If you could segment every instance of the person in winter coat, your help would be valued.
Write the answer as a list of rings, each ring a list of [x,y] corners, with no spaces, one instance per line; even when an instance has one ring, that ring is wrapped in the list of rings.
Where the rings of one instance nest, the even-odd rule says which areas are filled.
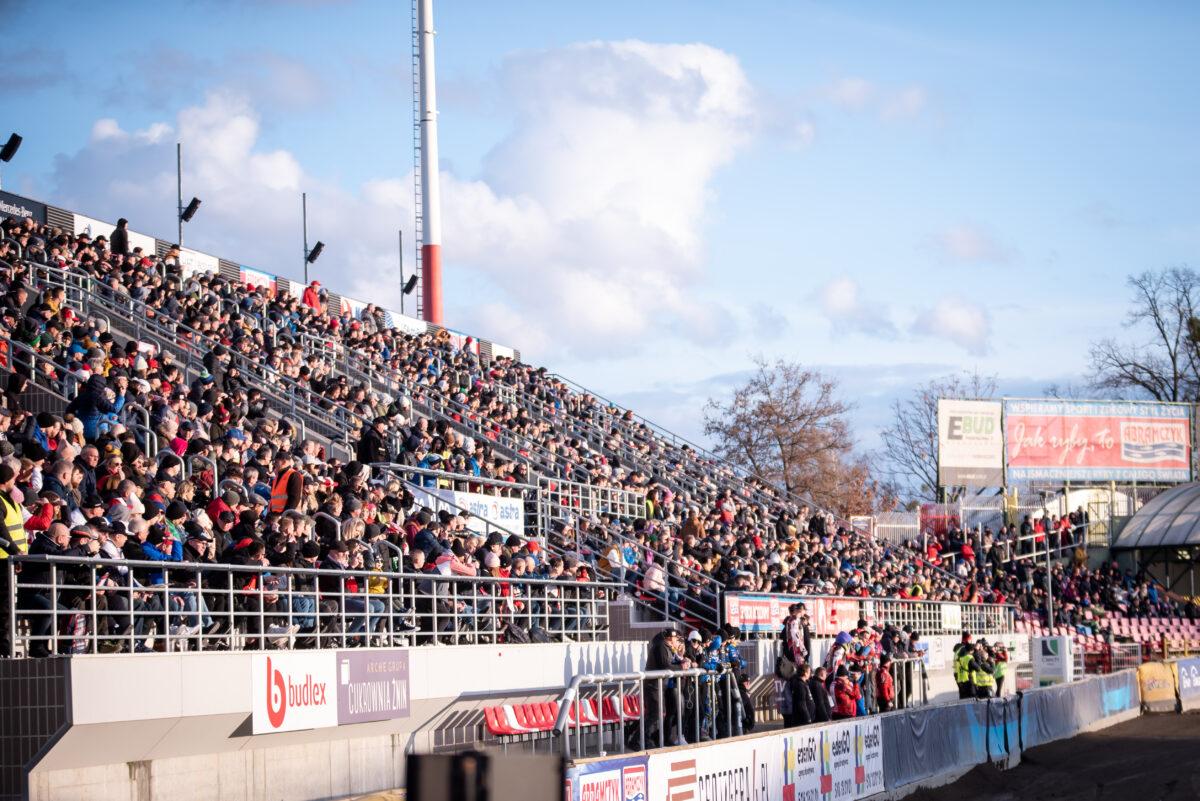
[[[75,398],[68,404],[66,412],[75,415],[81,422],[84,428],[85,439],[92,441],[98,437],[98,428],[105,415],[114,415],[120,412],[126,402],[126,379],[122,377],[118,379],[114,398],[110,401],[106,379],[98,373],[90,376]]]
[[[823,667],[819,667],[814,672],[808,683],[810,691],[814,704],[814,722],[826,722],[831,720],[831,701],[827,686],[827,670]]]
[[[808,664],[800,666],[795,677],[791,683],[792,703],[792,726],[806,725],[816,721],[816,706],[811,686],[812,672]]]
[[[833,685],[833,695],[834,701],[832,718],[836,720],[856,717],[858,702],[861,697],[861,693],[856,683],[850,677],[848,671],[844,665],[839,667]]]
[[[877,706],[880,713],[891,711],[895,708],[895,691],[894,680],[891,672],[892,660],[890,656],[885,655],[881,660],[879,668],[876,672],[875,677]]]
[[[358,461],[367,464],[381,463],[391,461],[384,433],[388,422],[387,417],[379,417],[374,419],[370,427],[365,430],[357,446],[356,454]]]
[[[841,632],[836,637],[833,645],[825,657],[824,666],[831,676],[835,676],[839,668],[844,666],[847,660],[852,641],[852,636],[846,632]]]

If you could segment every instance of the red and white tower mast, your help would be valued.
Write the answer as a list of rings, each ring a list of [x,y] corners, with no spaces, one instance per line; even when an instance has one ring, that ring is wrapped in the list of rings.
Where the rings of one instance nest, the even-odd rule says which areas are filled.
[[[418,248],[418,270],[421,286],[421,314],[424,320],[439,325],[443,325],[443,307],[441,287],[441,240],[439,160],[438,151],[433,10],[433,0],[414,0],[413,58],[414,80],[415,142],[416,237]]]

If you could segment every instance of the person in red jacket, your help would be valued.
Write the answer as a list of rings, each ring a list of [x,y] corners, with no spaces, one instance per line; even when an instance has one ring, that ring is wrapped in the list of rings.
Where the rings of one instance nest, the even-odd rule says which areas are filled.
[[[886,655],[881,658],[879,668],[875,673],[876,689],[876,699],[879,713],[891,711],[895,708],[895,692],[894,679],[891,672],[892,660],[890,656]]]
[[[838,668],[833,687],[834,691],[834,708],[832,718],[836,720],[856,717],[857,711],[857,702],[861,697],[861,692],[857,685],[849,677],[846,666],[842,665]]]

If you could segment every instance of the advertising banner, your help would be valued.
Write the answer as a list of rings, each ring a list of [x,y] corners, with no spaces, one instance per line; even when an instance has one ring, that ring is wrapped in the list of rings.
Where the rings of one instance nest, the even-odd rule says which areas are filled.
[[[46,223],[46,205],[11,193],[0,191],[0,217],[14,217],[20,219],[31,219],[38,223]]]
[[[1153,661],[1144,663],[1137,668],[1142,707],[1151,712],[1173,712],[1176,708],[1176,698],[1175,675],[1170,666],[1163,662]]]
[[[1200,658],[1185,658],[1174,663],[1179,697],[1183,702],[1194,701],[1200,698]]]
[[[394,649],[390,650],[354,650],[338,652],[337,724],[343,724],[409,717],[409,666],[408,651]]]
[[[871,717],[805,728],[781,734],[739,740],[649,756],[648,767],[650,798],[660,801],[718,801],[722,799],[753,799],[757,801],[853,801],[884,791],[882,732],[880,717]]]
[[[213,274],[219,271],[219,258],[187,248],[181,248],[179,259],[180,268],[184,278],[188,278],[197,273]]]
[[[798,598],[798,600],[805,600],[808,606],[813,634],[819,635],[835,635],[843,631],[850,631],[857,625],[859,610],[858,601],[851,599],[840,599],[822,598],[808,599]]]
[[[329,727],[338,725],[335,652],[329,651],[308,653],[279,651],[271,654],[255,654],[252,659],[252,733],[257,734]]]
[[[568,768],[565,796],[566,801],[648,801],[647,763],[646,756],[608,759],[576,765]]]
[[[86,233],[94,240],[99,236],[105,236],[107,240],[111,240],[112,233],[115,229],[115,225],[81,215],[74,214],[74,231],[76,235]],[[144,255],[153,258],[156,252],[156,243],[154,238],[127,229],[129,251],[133,253],[136,248],[141,248]]]
[[[787,612],[787,606],[795,601],[781,601],[780,596],[739,594],[731,593],[725,595],[725,619],[728,624],[739,627],[742,632],[779,632]]]
[[[1179,482],[1190,480],[1190,454],[1191,448],[1190,407],[1182,404],[1043,400],[1006,400],[1004,419],[1008,480],[1150,481]]]
[[[1071,638],[1066,636],[1051,636],[1049,637],[1037,637],[1033,648],[1032,659],[1034,686],[1040,687],[1072,682],[1074,665]]]
[[[468,528],[479,533],[488,533],[488,523],[518,534],[524,533],[525,521],[524,499],[520,498],[510,498],[477,493],[461,492],[445,489],[425,488],[410,486],[417,503],[428,507],[435,512],[445,509],[455,515],[462,508],[474,515],[468,523]]]
[[[947,603],[940,604],[942,630],[950,633],[962,631],[962,609],[959,604]]]
[[[276,292],[276,281],[275,276],[243,265],[241,265],[239,271],[242,284],[255,288],[264,288],[268,290],[268,294],[273,296]]]
[[[1004,485],[1003,440],[1001,421],[1002,405],[999,401],[980,401],[939,399],[937,409],[938,439],[938,483],[942,486],[996,487]]]

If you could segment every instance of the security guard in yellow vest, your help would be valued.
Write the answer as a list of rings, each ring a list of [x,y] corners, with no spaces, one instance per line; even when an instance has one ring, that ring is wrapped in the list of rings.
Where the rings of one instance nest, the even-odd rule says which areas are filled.
[[[991,698],[994,694],[996,685],[994,675],[995,665],[989,657],[986,640],[981,640],[975,647],[969,666],[971,680],[974,690],[974,697],[981,699]]]
[[[0,510],[3,514],[3,530],[0,534],[0,560],[7,560],[9,556],[28,553],[28,543],[24,525],[24,519],[20,505],[13,500],[11,493],[15,486],[16,473],[9,464],[0,464]],[[0,617],[0,654],[7,654],[11,652],[10,646],[9,615],[4,613]],[[10,566],[6,564],[0,566],[0,598],[8,598],[11,592],[9,585]]]
[[[969,671],[969,665],[972,655],[972,650],[969,632],[964,632],[960,643],[955,646],[953,651],[954,657],[953,662],[954,676],[959,692],[959,699],[974,698],[974,690]]]
[[[3,530],[0,534],[0,559],[5,559],[11,554],[24,554],[28,552],[28,543],[21,506],[12,499],[11,492],[15,486],[15,473],[10,465],[4,464],[0,466],[0,510],[3,514]]]
[[[1002,696],[1008,658],[1007,652],[1005,647],[1002,643],[998,643],[992,650],[991,658],[994,664],[994,676],[996,683],[995,697],[1001,697]]]

